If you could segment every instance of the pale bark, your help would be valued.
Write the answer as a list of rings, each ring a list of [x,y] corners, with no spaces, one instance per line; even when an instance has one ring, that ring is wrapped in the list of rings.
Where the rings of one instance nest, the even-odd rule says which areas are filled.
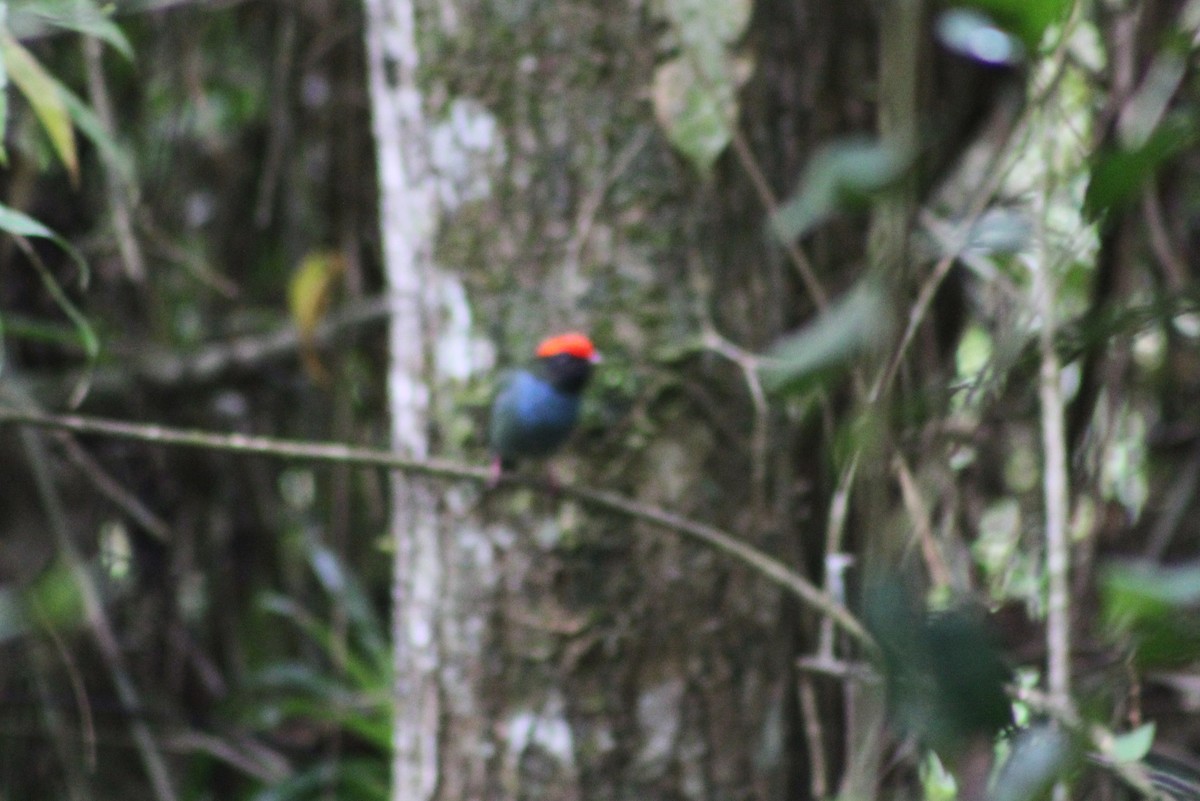
[[[427,382],[429,342],[423,289],[432,270],[433,247],[438,214],[429,165],[429,140],[419,79],[415,8],[410,0],[365,0],[369,76],[380,193],[380,220],[387,287],[395,302],[389,337],[390,361],[388,381],[392,447],[400,454],[420,458],[429,455],[430,395]],[[398,801],[416,801],[435,797],[439,782],[439,727],[441,704],[438,674],[440,661],[439,608],[444,572],[439,546],[439,524],[436,493],[424,479],[394,473],[391,488],[392,511],[391,530],[394,546],[393,603],[393,722],[392,797]]]

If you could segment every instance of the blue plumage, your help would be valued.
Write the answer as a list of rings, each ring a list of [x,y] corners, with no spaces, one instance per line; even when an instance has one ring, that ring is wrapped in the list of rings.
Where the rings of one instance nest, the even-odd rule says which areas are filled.
[[[545,457],[563,445],[570,435],[578,419],[581,394],[599,357],[589,338],[577,332],[570,332],[543,340],[536,350],[536,360],[531,369],[513,372],[504,381],[493,403],[489,434],[489,444],[493,454],[492,481],[497,483],[504,468],[510,468],[520,459]]]
[[[493,407],[490,430],[490,440],[493,451],[506,463],[521,458],[546,456],[562,445],[570,435],[577,421],[580,402],[578,393],[572,393],[557,389],[548,381],[523,369],[512,374],[496,397]]]

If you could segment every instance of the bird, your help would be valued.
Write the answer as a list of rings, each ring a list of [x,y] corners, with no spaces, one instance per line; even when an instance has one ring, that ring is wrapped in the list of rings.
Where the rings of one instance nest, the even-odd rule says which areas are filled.
[[[493,457],[490,483],[494,486],[506,470],[512,470],[519,460],[544,458],[559,449],[569,437],[577,423],[581,396],[600,357],[591,340],[583,333],[572,331],[548,337],[540,342],[535,351],[535,359],[530,368],[513,371],[503,380],[492,405],[489,429],[489,446]]]

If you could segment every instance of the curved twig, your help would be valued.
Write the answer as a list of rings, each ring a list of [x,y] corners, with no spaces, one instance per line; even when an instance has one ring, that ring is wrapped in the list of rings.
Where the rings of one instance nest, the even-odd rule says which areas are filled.
[[[58,415],[0,406],[0,425],[22,425],[70,431],[79,434],[109,436],[175,447],[187,447],[315,461],[379,467],[438,478],[486,484],[491,477],[489,469],[437,459],[411,459],[390,452],[331,443],[304,442],[231,433],[218,433],[70,414]],[[842,605],[780,561],[760,551],[723,530],[657,507],[645,505],[615,493],[576,486],[552,486],[541,480],[511,474],[501,479],[501,485],[522,486],[542,490],[689,537],[736,559],[833,621],[869,651],[874,651],[874,641],[856,617]]]

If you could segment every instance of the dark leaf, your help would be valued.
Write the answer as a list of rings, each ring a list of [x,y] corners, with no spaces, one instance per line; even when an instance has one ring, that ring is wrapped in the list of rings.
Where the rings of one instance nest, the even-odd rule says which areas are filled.
[[[768,390],[791,393],[805,391],[856,356],[876,349],[889,338],[892,325],[892,315],[883,290],[874,284],[864,283],[803,329],[786,337],[774,346],[764,359],[759,373]]]
[[[1024,44],[1027,51],[1034,52],[1038,50],[1048,28],[1053,24],[1064,21],[1072,5],[1072,0],[970,0],[960,6],[976,9],[986,14],[997,22],[1000,26],[1016,35]]]
[[[780,208],[771,221],[773,231],[781,241],[789,241],[805,235],[836,212],[845,209],[861,208],[879,193],[896,184],[907,172],[912,162],[912,155],[908,148],[884,144],[863,138],[848,138],[819,150],[809,162],[795,194]]]
[[[1109,630],[1115,636],[1131,638],[1136,661],[1143,666],[1165,666],[1182,664],[1200,657],[1200,572],[1200,564],[1168,567],[1144,563],[1130,563],[1110,567],[1102,576],[1101,588],[1104,619]]]
[[[952,757],[971,742],[971,737],[993,737],[1012,723],[1011,706],[1004,686],[1011,680],[1011,672],[994,643],[982,613],[966,607],[928,613],[913,599],[913,594],[895,580],[877,583],[866,595],[864,618],[882,653],[882,669],[888,685],[890,708],[897,724],[944,757]]]
[[[1084,201],[1084,213],[1095,220],[1111,209],[1123,205],[1136,198],[1141,190],[1154,176],[1159,169],[1176,155],[1190,147],[1197,141],[1198,127],[1193,117],[1177,114],[1166,118],[1141,146],[1133,149],[1111,149],[1097,154],[1091,167],[1091,178]]]
[[[1010,754],[997,775],[992,796],[993,801],[1037,801],[1048,798],[1055,784],[1076,770],[1083,758],[1083,750],[1073,738],[1059,727],[1049,723],[1030,726],[1012,738]]]
[[[129,60],[133,61],[133,49],[122,31],[111,19],[112,4],[106,3],[104,8],[92,0],[26,0],[12,5],[11,28],[17,36],[38,34],[46,28],[62,28],[98,38],[111,46]]]

